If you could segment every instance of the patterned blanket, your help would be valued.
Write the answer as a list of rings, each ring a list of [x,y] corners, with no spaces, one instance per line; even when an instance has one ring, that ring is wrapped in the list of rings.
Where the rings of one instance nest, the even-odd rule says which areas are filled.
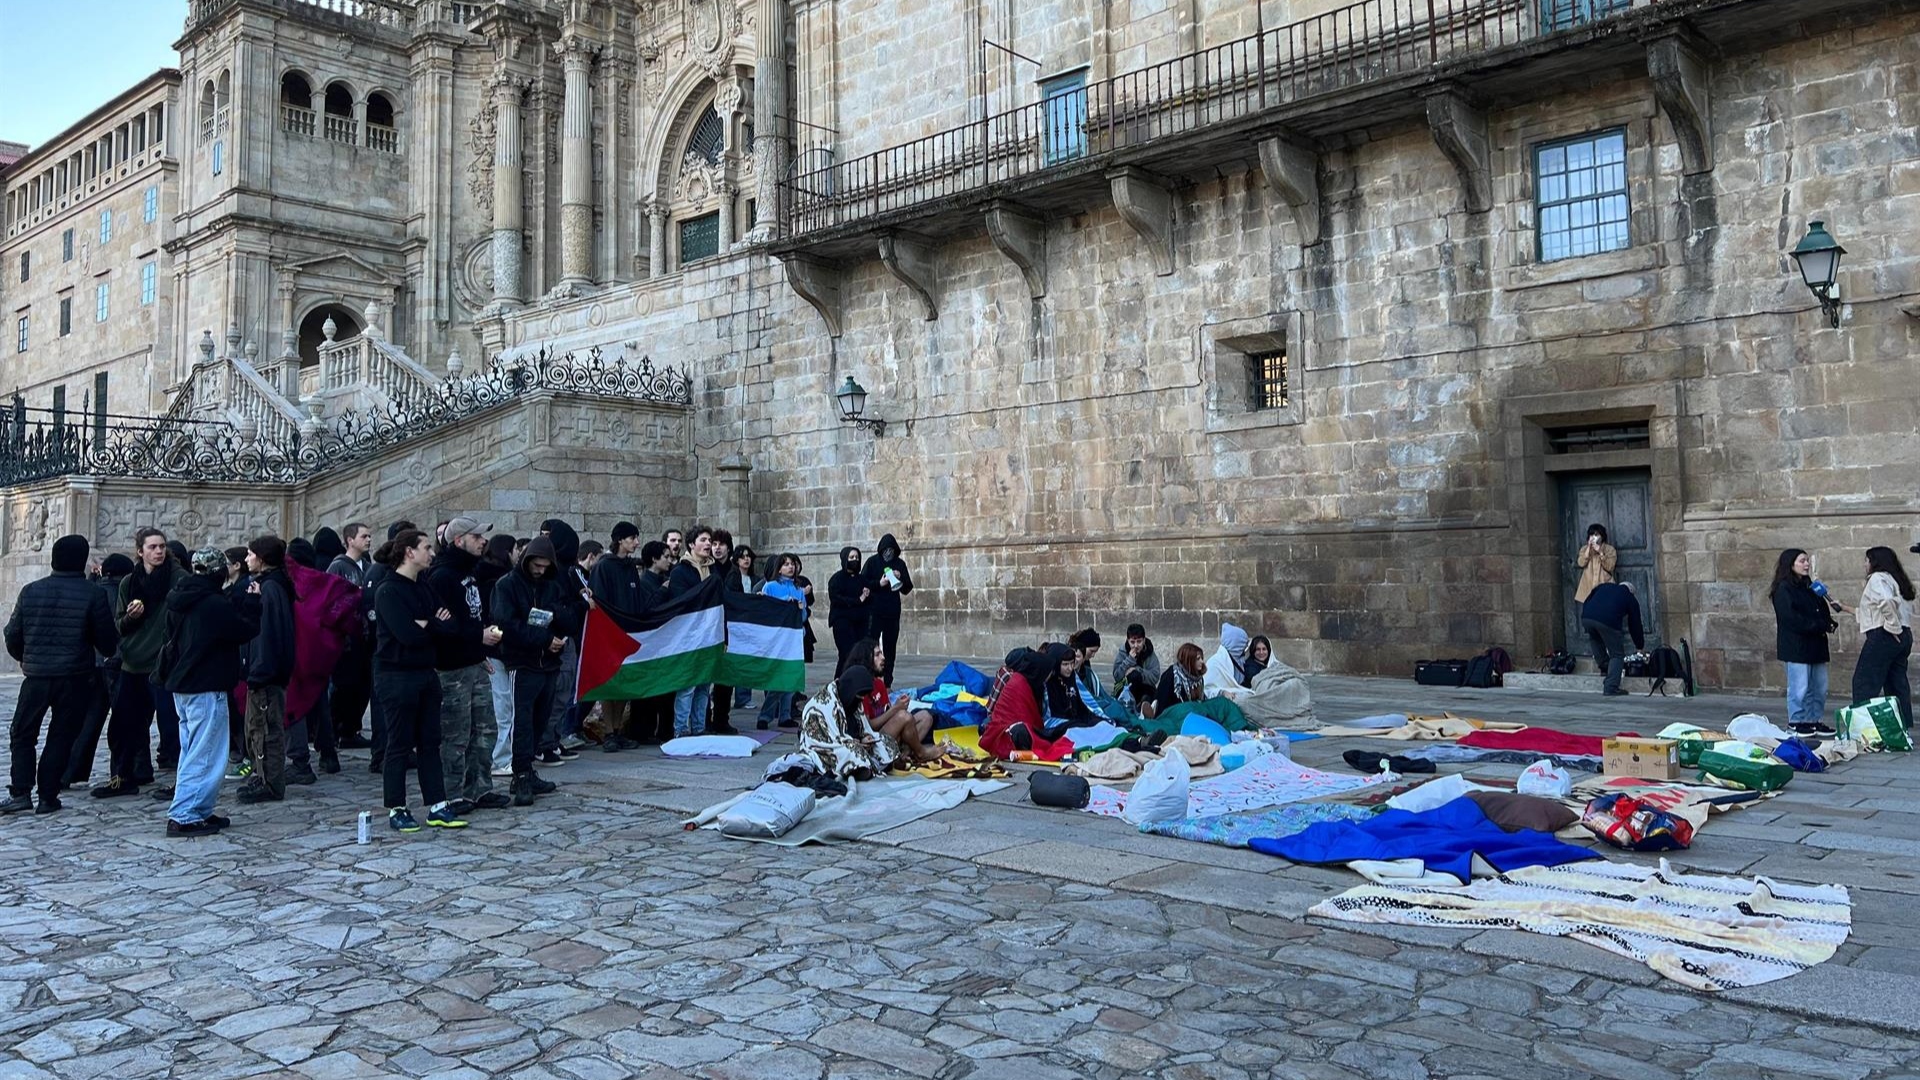
[[[1476,929],[1499,928],[1570,937],[1643,962],[1664,977],[1697,990],[1713,991],[1758,985],[1792,975],[1832,957],[1851,931],[1851,900],[1845,887],[1785,885],[1767,879],[1681,873],[1662,860],[1658,869],[1602,861],[1527,868],[1457,887],[1365,884],[1316,905],[1308,914],[1347,921]]]
[[[1293,835],[1314,824],[1332,821],[1356,821],[1374,817],[1374,810],[1346,803],[1307,803],[1251,813],[1221,815],[1146,823],[1139,826],[1142,832],[1245,849],[1251,839],[1259,837],[1281,837]]]
[[[1386,782],[1382,774],[1368,776],[1326,772],[1301,766],[1282,755],[1276,754],[1255,759],[1239,769],[1191,784],[1187,818],[1207,817],[1304,801]],[[1103,816],[1119,817],[1126,803],[1129,793],[1096,784],[1085,811]]]

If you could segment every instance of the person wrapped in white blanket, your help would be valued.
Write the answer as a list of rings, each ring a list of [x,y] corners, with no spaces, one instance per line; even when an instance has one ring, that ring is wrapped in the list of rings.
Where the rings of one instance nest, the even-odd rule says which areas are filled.
[[[1231,623],[1223,623],[1221,631],[1221,645],[1207,660],[1204,684],[1210,696],[1224,696],[1237,702],[1250,692],[1245,667],[1250,638],[1247,631]]]

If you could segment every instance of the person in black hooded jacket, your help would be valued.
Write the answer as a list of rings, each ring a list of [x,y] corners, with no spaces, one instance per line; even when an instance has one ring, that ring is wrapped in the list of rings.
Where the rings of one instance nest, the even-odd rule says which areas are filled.
[[[194,554],[191,571],[167,597],[166,626],[170,644],[163,680],[181,717],[182,749],[165,833],[173,838],[217,832],[228,820],[213,813],[228,749],[229,695],[242,676],[242,647],[257,633],[259,610],[258,586],[232,597],[224,589],[228,568],[224,551],[209,546]]]
[[[863,582],[861,550],[856,546],[848,545],[839,550],[840,569],[830,577],[828,584],[830,607],[828,621],[838,655],[835,671],[836,677],[848,666],[854,645],[867,636],[870,622],[869,602],[872,590]]]
[[[58,796],[76,736],[84,721],[92,689],[95,657],[110,655],[119,643],[112,610],[103,592],[85,578],[89,548],[85,538],[73,534],[56,540],[51,555],[52,574],[22,587],[4,631],[6,650],[21,666],[23,677],[12,725],[9,797],[0,807],[0,812],[13,813],[34,807],[30,795],[37,777],[40,801],[36,812],[46,814],[63,808]],[[51,710],[45,756],[35,763],[41,722]]]
[[[255,538],[248,545],[247,564],[260,598],[260,629],[249,645],[245,677],[248,689],[245,719],[249,755],[253,758],[254,774],[235,795],[240,802],[282,801],[286,786],[286,691],[296,663],[295,589],[285,567],[287,544],[271,534]]]
[[[503,637],[489,616],[489,596],[480,588],[478,572],[491,526],[468,516],[456,516],[445,525],[443,543],[422,580],[437,604],[453,616],[448,625],[432,637],[436,670],[441,692],[439,744],[445,784],[453,799],[456,816],[478,809],[503,809],[511,800],[492,789],[492,753],[498,734],[488,665]]]
[[[102,736],[109,721],[110,710],[117,697],[121,672],[117,648],[111,655],[100,657],[96,666],[97,686],[90,700],[87,715],[69,758],[63,781],[63,787],[86,786],[90,780],[91,769]],[[133,561],[123,553],[115,552],[103,559],[95,582],[105,595],[111,608],[117,600],[120,582],[135,569]]]
[[[870,591],[869,604],[870,618],[869,635],[881,641],[885,648],[887,669],[881,676],[891,684],[896,658],[901,615],[900,598],[910,593],[913,588],[912,578],[901,556],[901,549],[893,533],[882,535],[874,555],[867,560],[862,572],[862,581]]]
[[[535,795],[552,791],[555,787],[535,772],[543,719],[551,714],[560,655],[568,640],[580,632],[567,586],[558,578],[553,539],[545,535],[532,538],[516,568],[497,582],[492,599],[492,619],[502,632],[501,656],[513,676],[514,696],[512,756],[512,797],[516,806],[530,805]]]
[[[560,665],[554,686],[553,705],[547,717],[540,744],[542,763],[552,767],[578,757],[577,746],[582,745],[580,717],[575,702],[578,660],[577,630],[559,655]],[[586,608],[593,603],[589,572],[580,563],[581,541],[577,532],[563,520],[552,518],[542,523],[542,533],[552,540],[560,581],[566,586],[567,602],[578,626],[584,626]]]

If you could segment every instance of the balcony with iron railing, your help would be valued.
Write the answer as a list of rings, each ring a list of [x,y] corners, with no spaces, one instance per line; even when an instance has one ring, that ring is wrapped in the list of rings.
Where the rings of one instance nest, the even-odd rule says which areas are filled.
[[[1716,42],[1761,42],[1806,12],[1791,0],[1362,0],[1342,8],[1130,72],[825,167],[797,170],[781,189],[790,238],[775,245],[776,253],[871,257],[871,235],[902,227],[928,236],[977,228],[979,207],[1004,197],[1041,212],[1076,212],[1107,197],[1104,173],[1119,166],[1140,166],[1167,176],[1204,175],[1229,159],[1250,161],[1256,139],[1282,131],[1306,140],[1368,126],[1416,120],[1425,113],[1425,99],[1444,86],[1465,89],[1483,102],[1512,103],[1588,84],[1597,76],[1646,75],[1648,40],[1681,32]],[[1867,6],[1866,0],[1834,0],[1825,10]]]

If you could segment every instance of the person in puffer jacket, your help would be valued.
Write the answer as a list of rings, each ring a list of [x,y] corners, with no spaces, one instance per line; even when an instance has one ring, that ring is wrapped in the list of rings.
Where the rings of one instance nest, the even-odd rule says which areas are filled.
[[[59,794],[71,750],[84,722],[93,689],[95,658],[112,655],[119,641],[111,607],[104,593],[85,577],[89,548],[86,538],[72,534],[56,540],[51,553],[52,574],[22,588],[4,632],[7,653],[19,662],[24,676],[12,724],[9,798],[0,805],[0,813],[15,813],[32,808],[42,815],[62,809]],[[52,711],[45,754],[35,762],[41,722]],[[37,777],[40,803],[35,807],[30,796]]]

